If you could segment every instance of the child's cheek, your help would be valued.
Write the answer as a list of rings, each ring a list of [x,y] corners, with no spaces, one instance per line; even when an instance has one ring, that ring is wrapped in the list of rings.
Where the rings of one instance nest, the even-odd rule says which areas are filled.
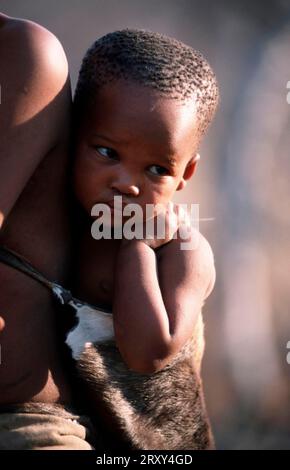
[[[164,184],[158,188],[159,189],[155,191],[153,195],[154,204],[168,204],[171,200],[173,196],[174,192],[173,188],[172,188],[169,186]]]

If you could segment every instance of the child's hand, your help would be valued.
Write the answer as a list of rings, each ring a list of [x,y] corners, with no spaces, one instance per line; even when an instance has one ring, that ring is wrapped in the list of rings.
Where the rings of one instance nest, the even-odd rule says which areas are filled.
[[[144,223],[144,238],[142,241],[155,250],[171,241],[174,237],[182,224],[190,225],[190,220],[188,215],[183,208],[176,204],[169,202],[159,214],[154,217],[154,221]]]

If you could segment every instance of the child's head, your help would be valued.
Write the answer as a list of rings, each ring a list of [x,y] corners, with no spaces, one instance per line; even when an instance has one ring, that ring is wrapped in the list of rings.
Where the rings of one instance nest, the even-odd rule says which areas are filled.
[[[94,204],[111,202],[116,195],[122,195],[124,204],[134,202],[145,208],[145,204],[164,204],[170,201],[176,191],[182,189],[194,172],[198,158],[197,149],[202,136],[212,119],[218,102],[218,90],[214,73],[201,54],[181,42],[156,33],[134,30],[123,30],[108,34],[95,42],[85,56],[80,72],[75,97],[74,112],[77,131],[75,177],[75,190],[80,201],[89,214]]]

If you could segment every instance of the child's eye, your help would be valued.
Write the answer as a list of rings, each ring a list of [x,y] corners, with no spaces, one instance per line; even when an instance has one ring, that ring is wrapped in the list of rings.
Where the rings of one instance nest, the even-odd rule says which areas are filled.
[[[156,176],[165,176],[169,174],[169,172],[167,168],[157,165],[152,165],[149,167],[149,171]]]
[[[113,149],[105,147],[98,146],[94,146],[94,149],[102,156],[106,158],[112,159],[116,159],[117,158],[117,154]]]

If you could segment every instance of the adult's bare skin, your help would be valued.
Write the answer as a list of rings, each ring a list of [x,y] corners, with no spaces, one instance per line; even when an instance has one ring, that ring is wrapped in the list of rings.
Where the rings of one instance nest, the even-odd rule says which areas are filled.
[[[0,14],[0,82],[1,86],[0,131],[0,243],[20,253],[49,278],[64,284],[68,272],[70,253],[70,238],[68,210],[68,126],[71,99],[67,63],[62,47],[54,36],[42,27],[30,22],[11,18]],[[12,268],[0,263],[0,332],[1,354],[0,377],[0,404],[32,402],[68,403],[70,399],[70,390],[59,355],[55,326],[56,312],[50,293],[38,283]]]

